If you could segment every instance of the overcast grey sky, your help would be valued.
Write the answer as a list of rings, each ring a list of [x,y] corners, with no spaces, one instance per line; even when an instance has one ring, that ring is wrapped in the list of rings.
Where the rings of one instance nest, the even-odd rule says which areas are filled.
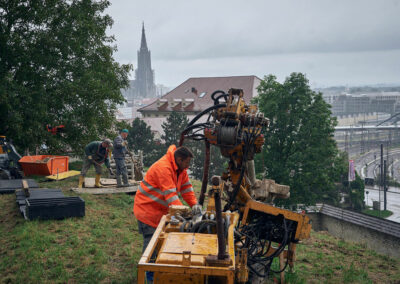
[[[133,1],[111,0],[111,7],[106,11],[114,20],[114,24],[109,33],[115,35],[118,50],[114,56],[119,63],[132,63],[135,69],[137,65],[137,51],[140,45],[142,20],[144,21],[148,46],[152,55],[152,66],[155,71],[156,83],[174,87],[190,77],[244,75],[255,75],[261,78],[268,74],[275,74],[281,81],[292,72],[305,72],[313,88],[336,85],[352,85],[390,83],[400,84],[400,0],[353,1],[295,0],[290,1],[274,0],[204,0],[200,1],[184,0],[159,0]],[[130,76],[134,80],[134,71]]]

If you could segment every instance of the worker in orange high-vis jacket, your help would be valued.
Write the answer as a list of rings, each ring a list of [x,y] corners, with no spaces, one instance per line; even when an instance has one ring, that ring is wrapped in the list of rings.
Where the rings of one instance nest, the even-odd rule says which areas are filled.
[[[182,205],[180,200],[178,194],[191,206],[194,214],[200,213],[202,208],[198,203],[187,173],[187,169],[193,156],[192,152],[188,148],[183,146],[178,148],[172,144],[165,155],[150,167],[141,183],[135,197],[133,211],[138,221],[139,232],[143,235],[143,253],[146,248],[151,238],[163,215],[167,215],[169,206],[176,205]]]

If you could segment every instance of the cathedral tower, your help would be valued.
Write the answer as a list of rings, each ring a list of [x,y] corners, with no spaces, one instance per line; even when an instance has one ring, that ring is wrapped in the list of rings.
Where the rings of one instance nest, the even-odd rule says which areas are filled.
[[[138,97],[148,98],[156,96],[156,89],[154,81],[154,70],[151,69],[151,53],[147,46],[146,38],[145,34],[144,23],[143,23],[140,49],[137,51],[138,61],[137,68],[135,72],[135,85],[136,93]]]

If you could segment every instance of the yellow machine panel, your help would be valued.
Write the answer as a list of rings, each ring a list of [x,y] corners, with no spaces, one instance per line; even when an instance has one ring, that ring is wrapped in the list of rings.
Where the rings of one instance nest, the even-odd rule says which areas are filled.
[[[205,257],[208,255],[216,255],[218,251],[217,248],[217,236],[213,235],[209,236],[205,234],[187,233],[169,233],[166,238],[160,250],[157,258],[156,263],[177,264],[182,263],[182,252],[187,251],[191,251],[191,260],[190,265],[205,265]]]

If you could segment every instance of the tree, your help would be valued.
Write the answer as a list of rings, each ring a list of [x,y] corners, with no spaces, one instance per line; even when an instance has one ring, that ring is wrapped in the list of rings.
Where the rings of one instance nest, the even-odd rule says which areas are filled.
[[[114,38],[106,35],[106,31],[112,24],[112,18],[105,14],[105,9],[111,4],[105,0],[89,0],[31,1],[1,1],[0,9],[0,133],[9,136],[20,149],[34,148],[44,143],[52,151],[60,150],[67,146],[80,152],[86,143],[92,140],[99,139],[111,134],[112,125],[115,121],[114,114],[117,105],[125,101],[119,90],[128,84],[129,65],[120,65],[114,61],[113,56],[116,47],[112,45]],[[61,135],[52,135],[46,131],[46,124],[53,126],[61,124],[65,125],[65,133]]]
[[[192,175],[195,179],[202,180],[204,168],[205,150],[205,146],[203,141],[195,142],[188,143],[194,155],[194,158],[192,163],[191,168]],[[213,175],[222,175],[222,173],[226,168],[228,159],[222,156],[218,147],[211,145],[210,150],[210,155],[209,178],[210,181]]]
[[[255,100],[263,114],[270,119],[270,125],[265,132],[264,163],[257,156],[256,165],[258,171],[266,170],[266,176],[282,184],[288,184],[291,188],[291,199],[285,202],[311,204],[323,199],[329,192],[337,196],[334,184],[335,178],[332,173],[337,152],[337,148],[333,136],[336,119],[331,116],[330,106],[323,100],[322,95],[311,90],[305,76],[300,73],[292,73],[282,84],[276,81],[276,77],[272,75],[266,76],[258,88],[259,95]]]
[[[353,209],[357,211],[361,211],[365,208],[364,197],[365,199],[364,192],[365,187],[364,183],[358,174],[356,172],[356,178],[354,181],[350,182],[350,187],[348,192],[349,200],[349,206]]]
[[[178,145],[179,143],[181,133],[189,123],[189,119],[187,117],[185,113],[178,112],[172,111],[163,124],[162,122],[162,128],[164,132],[164,133],[161,137],[164,141],[167,147],[173,144]]]
[[[178,145],[180,140],[181,134],[188,124],[189,120],[184,113],[172,112],[167,118],[167,119],[162,125],[165,134],[161,136],[165,142],[165,146],[167,147],[173,144]],[[190,148],[194,156],[190,168],[191,176],[196,179],[202,179],[204,167],[205,150],[204,141],[194,141],[186,139],[184,142],[184,146]],[[221,175],[224,165],[225,160],[220,153],[219,149],[215,147],[211,147],[210,151],[210,172],[209,176],[210,178],[215,174]],[[164,154],[166,149],[160,148],[163,152],[161,153]]]
[[[150,127],[143,121],[137,118],[132,122],[132,127],[129,128],[128,143],[129,147],[135,151],[139,150],[143,150],[143,162],[145,166],[149,166],[157,160],[160,156],[156,150],[156,147],[154,139],[154,135],[151,131]]]

